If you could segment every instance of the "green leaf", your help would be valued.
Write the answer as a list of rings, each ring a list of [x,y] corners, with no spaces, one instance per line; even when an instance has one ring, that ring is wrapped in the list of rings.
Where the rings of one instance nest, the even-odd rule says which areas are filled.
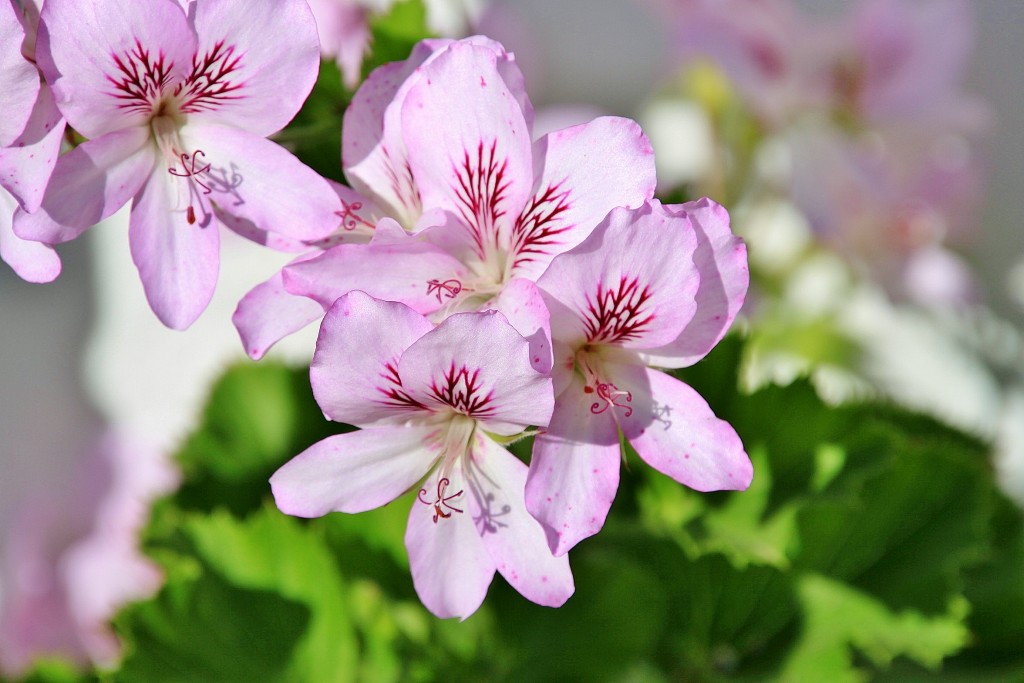
[[[184,523],[184,532],[195,545],[196,553],[205,563],[234,584],[245,588],[266,590],[306,606],[310,614],[308,628],[295,650],[294,660],[288,667],[289,677],[295,680],[313,680],[331,682],[355,681],[358,647],[349,614],[351,608],[349,595],[320,530],[285,515],[274,508],[265,507],[241,522],[222,510],[209,515],[193,515]]]
[[[650,656],[665,629],[669,607],[664,598],[661,584],[648,567],[624,555],[598,552],[574,557],[573,566],[578,595],[561,608],[552,610],[529,603],[502,582],[492,586],[488,601],[494,604],[499,628],[514,648],[510,661],[511,671],[499,677],[508,680],[559,681],[567,680],[590,681],[609,681],[634,663]]]
[[[638,495],[640,509],[646,525],[654,531],[674,538],[693,560],[705,554],[724,554],[738,568],[751,563],[786,568],[789,564],[789,551],[796,538],[796,505],[792,502],[766,514],[772,485],[770,466],[764,448],[757,448],[750,453],[756,474],[751,486],[742,494],[729,496],[721,505],[710,506],[705,495],[688,489],[657,473],[652,473]]]
[[[334,61],[322,60],[316,84],[299,112],[286,128],[275,135],[273,139],[293,153],[303,162],[322,176],[343,183],[341,163],[341,135],[343,115],[351,100],[352,93],[344,86],[340,69]]]
[[[226,507],[239,514],[256,509],[269,494],[268,477],[280,466],[313,443],[347,427],[326,420],[313,397],[306,369],[293,369],[274,363],[247,363],[230,368],[214,386],[204,409],[199,427],[186,441],[176,456],[185,476],[184,484],[174,497],[174,505],[183,509],[209,510],[218,507]]]
[[[966,601],[959,599],[953,600],[945,613],[934,617],[926,617],[911,609],[893,613],[882,602],[832,579],[809,573],[798,581],[798,590],[805,617],[801,636],[787,659],[779,680],[784,682],[825,681],[840,683],[858,683],[869,679],[868,672],[854,668],[854,649],[878,667],[885,668],[898,656],[906,656],[930,668],[937,668],[944,658],[956,652],[966,644],[970,635],[963,623],[967,608]]]
[[[964,571],[984,559],[989,538],[988,525],[992,513],[993,481],[984,464],[984,451],[978,444],[951,438],[937,424],[890,409],[867,407],[837,411],[848,419],[847,433],[842,438],[847,462],[819,499],[801,509],[798,517],[801,549],[795,561],[797,568],[823,572],[862,588],[895,608],[914,607],[928,614],[943,613],[952,597],[962,590]]]
[[[72,663],[59,659],[43,659],[34,662],[30,670],[18,678],[7,678],[0,672],[0,682],[19,683],[94,683],[98,680],[96,674],[90,671],[84,671]]]
[[[308,607],[269,591],[243,589],[233,585],[210,569],[194,579],[169,581],[154,599],[131,606],[116,616],[115,625],[125,644],[125,659],[112,680],[125,683],[209,683],[242,683],[283,681],[295,647],[307,626],[310,614]]]
[[[1024,681],[1024,602],[1024,514],[1012,501],[1000,495],[992,525],[994,535],[991,553],[986,562],[968,572],[965,593],[973,608],[968,622],[975,638],[971,645],[960,657],[950,663],[952,667],[970,670],[996,667],[1016,671],[1016,681]]]
[[[409,56],[414,45],[418,42],[432,35],[427,26],[425,5],[422,0],[404,0],[394,4],[387,13],[370,16],[371,42],[370,56],[364,61],[363,68],[364,76],[377,67],[388,62],[403,60]]]

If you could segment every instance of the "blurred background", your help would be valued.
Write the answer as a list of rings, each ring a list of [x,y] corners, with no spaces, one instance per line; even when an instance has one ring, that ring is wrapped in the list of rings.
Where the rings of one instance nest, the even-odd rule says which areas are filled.
[[[217,298],[198,323],[185,333],[163,329],[147,308],[128,251],[123,215],[90,231],[87,238],[60,248],[65,270],[56,282],[44,286],[24,283],[6,266],[0,268],[0,538],[0,567],[12,567],[10,529],[26,515],[40,517],[39,509],[70,505],[76,490],[87,490],[90,459],[115,423],[136,447],[125,457],[158,460],[181,440],[193,423],[210,381],[230,363],[244,359],[230,316],[238,299],[254,284],[267,278],[288,259],[240,240],[227,240]],[[534,103],[552,128],[607,112],[653,122],[651,103],[670,98],[681,75],[677,28],[662,18],[653,2],[573,0],[493,0],[479,18],[479,30],[501,41],[518,56]],[[974,40],[962,91],[989,107],[992,129],[972,150],[981,164],[980,199],[957,236],[955,248],[977,281],[971,301],[984,303],[991,315],[1019,332],[1024,326],[1024,193],[1020,179],[1024,140],[1024,3],[1001,0],[973,1]],[[299,362],[312,350],[312,330],[277,349],[271,356]],[[852,4],[838,0],[803,0],[795,4],[810,15],[832,16]],[[157,492],[173,485],[173,474],[159,473],[147,479],[146,491]],[[700,147],[698,120],[684,139]],[[0,602],[11,576],[0,570]],[[679,186],[685,190],[699,186],[684,179]]]

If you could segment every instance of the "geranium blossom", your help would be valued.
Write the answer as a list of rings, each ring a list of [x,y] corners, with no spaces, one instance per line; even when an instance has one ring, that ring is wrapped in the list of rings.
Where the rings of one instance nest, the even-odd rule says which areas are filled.
[[[542,605],[559,606],[573,593],[573,583],[567,559],[552,557],[539,524],[527,513],[522,495],[528,468],[491,438],[490,434],[508,437],[549,421],[553,403],[551,379],[532,369],[530,345],[498,312],[456,314],[437,326],[402,303],[379,301],[357,291],[340,298],[324,318],[311,369],[311,381],[316,398],[327,417],[364,427],[361,431],[329,437],[298,455],[276,472],[270,481],[278,507],[289,514],[312,518],[334,511],[356,513],[386,504],[423,480],[409,516],[406,538],[414,584],[423,603],[438,617],[467,617],[479,607],[496,570],[525,597]]]
[[[355,217],[379,227],[370,245],[342,244],[284,269],[282,289],[319,302],[325,309],[348,290],[359,289],[388,300],[402,301],[439,320],[449,313],[487,308],[514,279],[536,279],[554,256],[581,242],[610,208],[639,205],[653,195],[655,183],[653,152],[636,122],[610,116],[531,140],[533,112],[514,58],[491,40],[477,37],[454,42],[423,41],[406,62],[389,64],[375,71],[358,91],[345,117],[343,152],[345,173],[355,191],[365,198],[359,206],[375,206],[380,213],[363,211]],[[240,329],[244,339],[264,338],[258,317],[249,315]],[[405,235],[390,221],[386,232],[379,231],[380,218],[388,217],[413,234]],[[261,352],[266,343],[246,345]]]
[[[337,226],[338,199],[325,181],[281,147],[264,139],[284,126],[298,110],[316,78],[319,61],[315,22],[303,0],[262,3],[206,0],[189,4],[188,13],[174,0],[127,4],[104,0],[84,5],[74,0],[48,0],[42,11],[43,32],[38,45],[40,66],[68,123],[89,140],[59,159],[38,212],[15,216],[15,232],[21,237],[53,244],[68,241],[132,200],[129,242],[150,304],[161,321],[172,328],[187,328],[204,309],[215,287],[219,260],[218,217],[231,216],[228,224],[262,236],[269,230],[297,240],[322,238]]]
[[[65,122],[57,109],[50,88],[42,81],[34,62],[35,40],[38,16],[35,6],[28,2],[24,13],[17,13],[9,2],[0,3],[0,92],[4,92],[4,110],[0,122],[0,257],[24,279],[33,282],[50,282],[60,274],[61,262],[54,249],[48,245],[20,238],[13,231],[14,214],[19,207],[27,211],[37,210],[59,153]]]
[[[536,438],[526,490],[527,508],[545,527],[552,550],[559,555],[602,527],[618,486],[621,432],[646,463],[696,490],[746,489],[752,478],[752,466],[733,427],[715,417],[706,402],[686,384],[647,365],[684,368],[702,358],[723,337],[743,302],[748,283],[745,246],[730,231],[725,209],[707,200],[677,206],[664,206],[654,201],[637,210],[615,209],[581,245],[555,258],[538,283],[551,314],[555,364],[556,405],[549,427]]]

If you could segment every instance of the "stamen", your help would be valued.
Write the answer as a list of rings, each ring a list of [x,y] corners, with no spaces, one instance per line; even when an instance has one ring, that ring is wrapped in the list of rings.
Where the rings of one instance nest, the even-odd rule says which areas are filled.
[[[590,408],[591,413],[596,414],[600,414],[606,411],[610,407],[625,408],[624,416],[629,417],[633,414],[633,409],[629,404],[632,400],[632,396],[631,392],[624,390],[620,390],[615,384],[606,382],[597,382],[596,389],[588,384],[584,389],[585,393],[595,393],[600,400],[592,404]],[[625,402],[618,402],[623,399]]]
[[[442,282],[436,279],[432,279],[427,282],[427,294],[435,294],[439,303],[442,303],[442,292],[447,299],[453,299],[464,289],[460,280],[452,278]]]
[[[434,508],[433,522],[437,524],[440,519],[447,519],[451,517],[453,512],[463,514],[463,509],[457,508],[448,502],[453,499],[457,498],[465,492],[461,489],[456,493],[449,495],[445,495],[447,488],[451,482],[446,476],[438,480],[436,500],[431,501],[423,497],[427,494],[426,488],[421,488],[416,496],[419,502]],[[447,512],[441,508],[443,506],[452,512]]]
[[[190,179],[188,183],[189,197],[189,204],[186,209],[186,217],[188,225],[194,225],[196,221],[196,213],[192,201],[194,199],[198,200],[202,208],[202,201],[198,192],[193,184],[198,185],[202,190],[203,195],[211,194],[211,187],[198,177],[210,171],[211,165],[200,160],[200,156],[205,157],[205,153],[198,149],[191,155],[185,152],[178,154],[183,170],[179,171],[173,166],[168,169],[169,173],[176,177]],[[209,221],[205,219],[202,227],[208,226]]]
[[[343,229],[350,231],[354,230],[361,225],[372,230],[376,227],[357,213],[363,208],[362,202],[356,202],[348,203],[341,199],[342,211],[333,212],[342,219],[342,225]]]
[[[211,164],[207,163],[200,168],[196,168],[200,155],[205,157],[205,153],[201,150],[197,149],[193,155],[185,153],[180,153],[179,156],[184,170],[180,172],[173,166],[168,169],[169,173],[177,177],[188,178],[195,177],[210,170]],[[209,186],[200,180],[196,179],[195,182],[203,188],[205,194],[210,194],[211,190]]]

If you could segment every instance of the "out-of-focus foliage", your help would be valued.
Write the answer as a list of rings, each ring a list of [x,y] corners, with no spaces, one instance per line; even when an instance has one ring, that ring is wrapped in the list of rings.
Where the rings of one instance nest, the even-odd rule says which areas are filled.
[[[1018,648],[1024,628],[1024,580],[1018,570],[1024,554],[1021,514],[996,490],[984,445],[928,419],[883,404],[827,408],[804,381],[747,396],[736,390],[741,341],[730,338],[704,362],[678,374],[707,396],[718,415],[733,422],[755,459],[756,479],[748,492],[700,494],[675,484],[627,454],[622,485],[605,530],[570,553],[578,590],[564,607],[553,611],[525,601],[499,578],[480,612],[463,622],[436,620],[415,599],[402,540],[411,497],[361,515],[334,514],[314,521],[288,517],[275,510],[266,481],[267,472],[335,427],[311,412],[306,372],[269,364],[236,366],[214,387],[202,424],[178,454],[187,476],[183,488],[157,505],[146,538],[146,549],[167,571],[167,585],[153,600],[126,608],[114,622],[127,652],[120,669],[100,676],[113,681],[410,681],[453,680],[618,681],[864,681],[887,675],[893,680],[1012,680],[1024,674],[1024,660]],[[51,667],[35,674],[33,681],[78,681],[71,674]]]

